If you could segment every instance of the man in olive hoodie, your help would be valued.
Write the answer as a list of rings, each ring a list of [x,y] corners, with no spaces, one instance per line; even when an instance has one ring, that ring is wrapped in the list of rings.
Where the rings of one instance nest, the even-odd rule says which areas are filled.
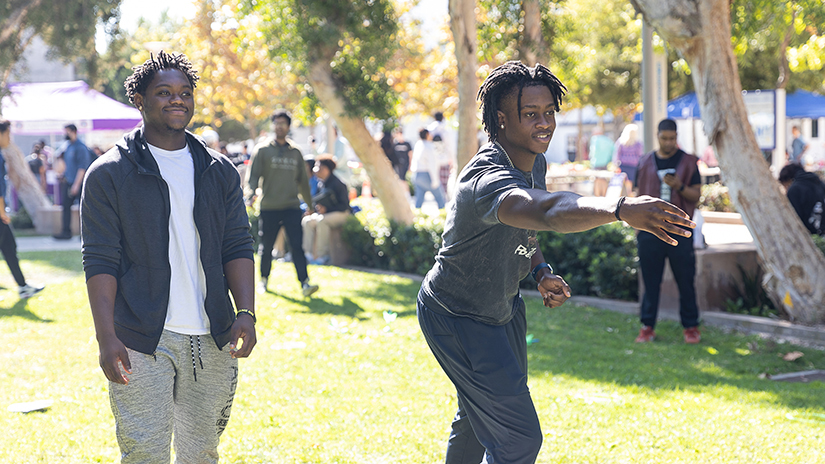
[[[259,245],[261,279],[258,289],[265,293],[271,269],[273,247],[281,227],[285,228],[291,251],[292,259],[304,296],[310,296],[318,290],[318,286],[310,284],[307,269],[307,260],[303,248],[303,234],[301,222],[304,214],[300,207],[299,193],[308,207],[307,211],[313,211],[312,197],[304,161],[301,151],[292,141],[287,139],[291,122],[290,114],[283,110],[278,110],[270,117],[276,137],[256,146],[253,151],[247,175],[248,203],[253,203],[258,187],[262,189],[259,222],[260,247]]]
[[[99,363],[109,382],[110,399],[123,464],[170,462],[172,433],[178,462],[217,463],[219,439],[228,422],[238,378],[238,358],[247,357],[256,343],[254,304],[254,255],[239,175],[231,162],[185,130],[195,111],[193,93],[198,76],[184,55],[161,52],[133,70],[125,85],[130,100],[141,112],[144,123],[94,162],[86,174],[81,199],[81,230],[83,263],[100,354]]]

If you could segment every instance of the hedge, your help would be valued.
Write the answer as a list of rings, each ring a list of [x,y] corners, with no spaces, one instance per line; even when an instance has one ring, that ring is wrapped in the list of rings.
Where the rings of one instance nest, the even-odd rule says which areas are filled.
[[[544,256],[558,274],[563,276],[576,294],[634,301],[638,300],[638,260],[633,229],[624,226],[620,223],[613,223],[592,230],[573,234],[562,234],[550,232],[539,232],[538,241]],[[349,218],[342,231],[342,239],[351,247],[350,264],[360,266],[424,275],[433,265],[435,255],[441,244],[445,212],[433,217],[417,213],[412,226],[404,226],[388,220],[378,202],[360,202],[362,210]],[[535,282],[528,282],[523,286],[535,288]]]

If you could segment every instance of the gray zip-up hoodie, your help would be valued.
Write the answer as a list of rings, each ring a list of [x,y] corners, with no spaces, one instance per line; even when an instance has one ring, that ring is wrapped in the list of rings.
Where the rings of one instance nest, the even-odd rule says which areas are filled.
[[[156,348],[164,326],[169,299],[171,269],[168,256],[170,203],[169,190],[147,145],[141,127],[128,134],[115,146],[91,165],[85,176],[80,211],[83,264],[87,280],[97,274],[109,274],[117,278],[118,284],[114,308],[115,333],[128,348],[151,355]],[[206,279],[205,310],[210,322],[212,336],[219,349],[229,342],[231,328],[235,315],[223,269],[223,264],[238,258],[253,259],[253,247],[238,172],[227,158],[208,148],[202,140],[187,131],[186,140],[192,154],[195,174],[195,202],[193,216],[201,240],[200,257]]]

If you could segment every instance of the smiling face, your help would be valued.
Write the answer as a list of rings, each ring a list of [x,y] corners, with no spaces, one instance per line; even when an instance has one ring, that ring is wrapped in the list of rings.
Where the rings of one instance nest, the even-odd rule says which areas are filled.
[[[146,131],[146,137],[150,144],[166,148],[152,141],[173,138],[183,138],[185,129],[189,123],[194,113],[194,104],[193,87],[184,73],[176,69],[164,69],[157,72],[148,86],[144,94],[136,94],[134,98],[135,105],[141,110]]]
[[[511,157],[533,157],[537,154],[546,151],[556,126],[555,115],[557,109],[556,104],[550,89],[543,85],[533,85],[523,88],[520,108],[517,102],[517,89],[510,94],[503,98],[499,106],[498,117],[499,128],[498,133],[498,141]]]

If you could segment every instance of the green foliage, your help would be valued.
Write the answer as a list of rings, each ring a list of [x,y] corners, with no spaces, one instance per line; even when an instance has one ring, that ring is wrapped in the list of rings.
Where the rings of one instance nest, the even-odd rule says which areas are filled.
[[[395,9],[390,0],[347,1],[327,0],[243,0],[240,5],[241,11],[248,15],[256,14],[260,21],[260,28],[273,59],[281,59],[292,65],[296,73],[305,77],[313,63],[326,62],[330,64],[336,84],[347,105],[346,111],[353,117],[372,117],[378,119],[389,119],[395,116],[393,111],[399,97],[389,85],[386,64],[398,47],[397,39],[398,25]]]
[[[434,258],[441,244],[445,214],[443,210],[438,216],[430,216],[417,212],[412,226],[405,226],[388,220],[383,210],[377,202],[360,202],[361,211],[349,217],[342,230],[342,239],[351,248],[350,264],[367,267],[422,275],[429,271],[434,263]]]
[[[575,294],[634,301],[638,300],[638,259],[633,229],[617,222],[579,233],[565,234],[550,232],[539,232],[538,237],[539,246],[545,258],[553,267],[556,273],[566,280]]]
[[[720,182],[709,184],[705,184],[701,186],[701,195],[698,206],[702,210],[718,212],[735,212],[736,210],[730,198],[728,188]]]
[[[747,314],[756,316],[779,315],[779,311],[776,308],[762,285],[763,276],[763,272],[760,266],[753,274],[746,271],[741,265],[737,265],[742,281],[742,286],[733,286],[734,297],[726,301],[724,311],[732,313]]]
[[[16,229],[30,229],[34,227],[33,221],[24,206],[21,205],[18,211],[11,218],[11,225]]]
[[[815,244],[821,252],[825,255],[825,237],[817,235],[813,235],[812,237]]]
[[[102,23],[107,34],[113,34],[118,28],[120,0],[44,0],[34,5],[31,0],[11,0],[0,3],[0,35],[10,32],[4,41],[0,37],[0,69],[4,70],[14,67],[34,34],[40,36],[55,55],[68,61],[79,59],[92,81],[96,80],[98,70],[97,55],[94,41],[97,23]],[[5,87],[5,72],[0,72],[0,88]],[[20,19],[20,23],[11,23],[16,18]]]
[[[638,300],[638,262],[634,229],[615,223],[580,233],[564,234],[549,232],[538,232],[538,242],[544,256],[558,274],[564,277],[576,294],[633,301]],[[412,226],[406,227],[388,221],[379,205],[373,202],[362,204],[363,210],[349,218],[342,231],[342,239],[351,249],[350,264],[354,265],[423,275],[430,270],[434,262],[434,257],[441,245],[445,213],[435,216],[429,216],[418,213]],[[522,283],[527,288],[535,288],[535,282],[529,277]]]

